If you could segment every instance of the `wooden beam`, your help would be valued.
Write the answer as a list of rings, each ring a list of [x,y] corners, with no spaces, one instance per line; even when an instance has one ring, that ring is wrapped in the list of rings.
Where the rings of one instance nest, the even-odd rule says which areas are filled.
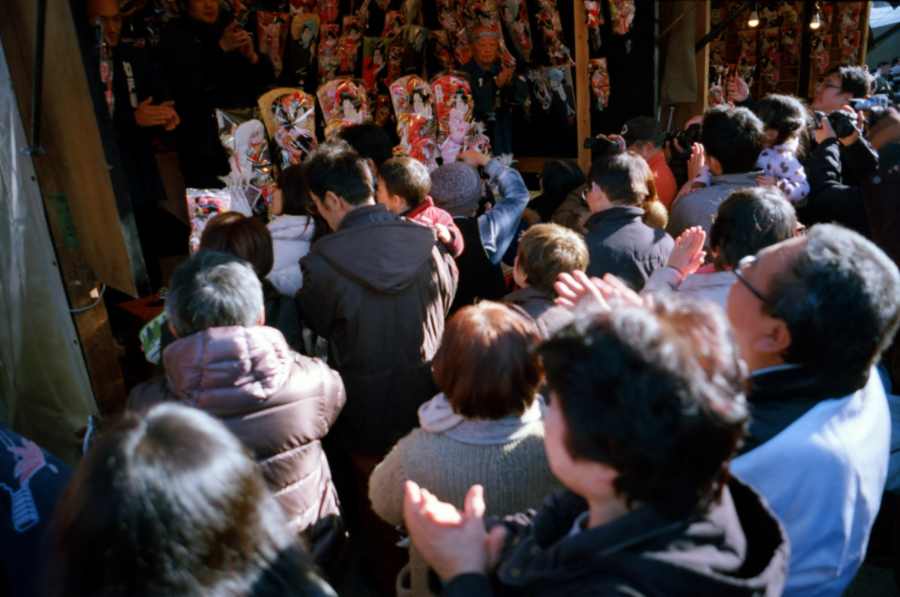
[[[519,172],[532,173],[541,173],[546,162],[553,158],[539,157],[524,157],[515,159],[515,167]]]
[[[868,35],[870,31],[869,25],[871,5],[869,2],[864,2],[861,11],[858,23],[859,27],[859,46],[858,50],[859,54],[859,65],[865,67],[865,62],[868,49]],[[898,28],[895,24],[894,31]]]
[[[80,309],[95,304],[99,279],[135,290],[124,246],[123,234],[116,211],[83,64],[68,1],[48,2],[46,15],[47,39],[43,87],[41,137],[45,153],[32,156],[48,222],[71,309]],[[91,308],[72,315],[100,413],[109,414],[121,409],[125,398],[124,383],[105,307],[102,300]],[[36,14],[33,0],[5,0],[0,3],[0,38],[6,57],[17,103],[24,122],[31,121],[32,81]]]
[[[583,147],[582,141],[591,136],[591,102],[588,72],[589,56],[588,44],[589,40],[587,22],[584,16],[584,0],[575,0],[574,12],[575,56],[574,79],[575,85],[576,120],[578,144],[578,157],[577,162],[585,173],[589,170],[591,163],[591,150]]]

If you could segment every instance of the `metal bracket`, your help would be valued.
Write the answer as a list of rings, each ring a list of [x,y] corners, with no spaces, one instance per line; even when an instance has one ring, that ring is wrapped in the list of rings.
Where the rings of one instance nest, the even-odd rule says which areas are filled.
[[[36,31],[35,40],[31,116],[31,142],[28,147],[21,150],[24,155],[40,155],[44,153],[44,149],[40,141],[41,106],[44,64],[44,58],[46,23],[46,10],[47,0],[37,0],[36,7]]]

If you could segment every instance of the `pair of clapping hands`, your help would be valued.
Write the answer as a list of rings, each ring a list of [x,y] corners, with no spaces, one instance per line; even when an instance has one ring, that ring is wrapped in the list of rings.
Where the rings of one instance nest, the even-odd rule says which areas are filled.
[[[412,481],[406,481],[403,508],[405,525],[413,543],[434,571],[446,581],[463,574],[487,574],[499,563],[507,531],[503,525],[497,525],[488,532],[484,523],[485,504],[483,486],[473,485],[467,493],[462,512],[449,503],[444,502]],[[635,306],[645,305],[645,297],[640,296],[616,277],[608,274],[601,279],[588,277],[584,272],[576,271],[571,274],[562,273],[554,286],[560,296],[556,302],[571,309],[588,308],[610,310],[616,305]],[[695,272],[702,264],[706,254],[703,250],[706,234],[700,226],[687,229],[676,241],[667,265],[676,268],[684,275]]]

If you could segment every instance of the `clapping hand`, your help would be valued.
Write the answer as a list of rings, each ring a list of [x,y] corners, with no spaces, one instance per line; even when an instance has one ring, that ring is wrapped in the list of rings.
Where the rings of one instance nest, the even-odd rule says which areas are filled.
[[[559,296],[555,302],[572,310],[584,308],[593,308],[605,311],[610,311],[614,305],[640,306],[645,304],[645,300],[614,275],[606,274],[602,279],[588,277],[583,271],[575,271],[570,274],[566,273],[560,274],[554,288]]]
[[[668,259],[667,265],[676,269],[684,276],[694,273],[703,263],[707,253],[703,249],[706,238],[706,233],[700,225],[686,229],[675,241],[675,245]]]

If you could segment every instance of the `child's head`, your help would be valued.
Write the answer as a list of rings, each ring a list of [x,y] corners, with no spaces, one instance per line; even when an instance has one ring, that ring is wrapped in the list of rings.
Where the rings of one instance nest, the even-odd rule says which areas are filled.
[[[758,117],[746,108],[736,108],[720,105],[707,110],[704,115],[702,125],[701,140],[707,155],[707,161],[714,174],[733,174],[753,171],[762,147],[762,123]]]
[[[431,179],[425,166],[415,159],[407,157],[397,157],[385,161],[379,170],[378,183],[376,194],[376,201],[387,206],[393,212],[400,213],[416,207],[422,203],[428,195],[431,185]]]
[[[528,286],[534,288],[550,298],[556,297],[553,285],[560,273],[570,273],[577,270],[586,270],[589,260],[588,249],[582,236],[567,228],[551,223],[545,223],[531,226],[520,238],[514,269],[517,283],[521,286]]]
[[[764,129],[763,144],[768,147],[783,144],[792,139],[804,134],[808,127],[809,121],[808,112],[804,105],[796,97],[778,94],[770,94],[760,101],[758,105],[757,114],[763,124]]]
[[[431,196],[434,201],[435,205],[445,210],[453,216],[468,216],[475,212],[483,193],[482,183],[478,172],[473,166],[461,161],[444,164],[431,173]]]

